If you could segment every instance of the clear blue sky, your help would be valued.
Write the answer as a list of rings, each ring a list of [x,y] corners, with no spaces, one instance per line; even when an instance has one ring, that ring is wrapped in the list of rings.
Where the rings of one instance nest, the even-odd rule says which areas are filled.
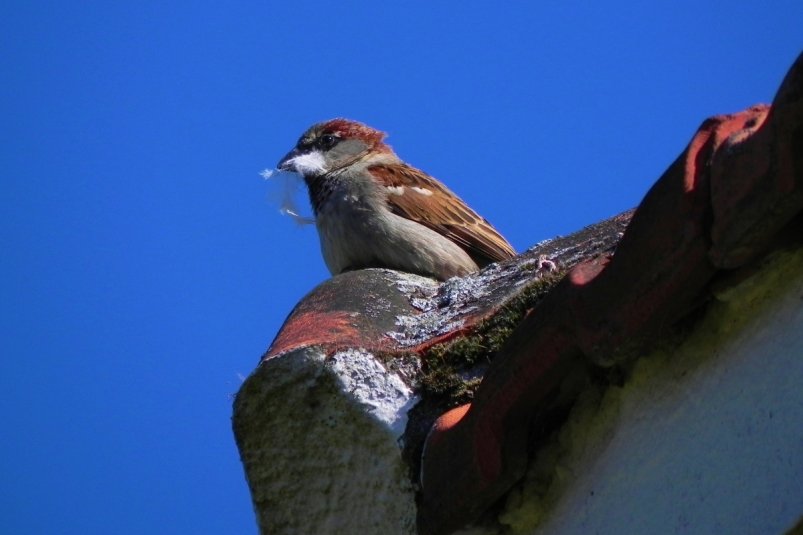
[[[684,147],[703,118],[768,101],[803,45],[803,1],[773,2],[677,2],[571,7],[569,2],[536,3],[358,2],[5,2],[0,9],[0,203],[1,357],[0,527],[14,534],[211,534],[256,532],[249,496],[230,428],[232,394],[258,361],[294,304],[327,276],[313,227],[301,228],[279,215],[259,171],[275,164],[310,123],[340,115],[358,119],[391,133],[390,142],[404,159],[443,180],[498,227],[519,250],[633,207]]]

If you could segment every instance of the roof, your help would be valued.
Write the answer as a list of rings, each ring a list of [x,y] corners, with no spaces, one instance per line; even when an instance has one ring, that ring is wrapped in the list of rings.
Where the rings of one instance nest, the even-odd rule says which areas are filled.
[[[414,476],[420,469],[423,481],[418,508],[418,529],[423,533],[444,534],[476,519],[524,475],[534,428],[550,429],[561,425],[566,415],[560,398],[579,394],[560,390],[560,384],[578,368],[606,369],[631,359],[658,342],[704,306],[714,287],[746,277],[755,261],[780,246],[801,246],[803,217],[803,54],[791,68],[771,105],[759,105],[735,114],[716,116],[704,121],[685,150],[657,181],[634,212],[630,211],[566,237],[543,242],[516,258],[464,278],[440,284],[422,277],[375,269],[346,273],[323,283],[297,304],[259,366],[263,369],[275,358],[314,347],[325,356],[352,349],[377,354],[419,397],[405,397],[404,456]],[[255,465],[246,462],[250,448],[260,447],[251,436],[263,412],[248,409],[262,372],[258,369],[239,393],[235,407],[235,432],[253,492],[259,484],[249,476]]]

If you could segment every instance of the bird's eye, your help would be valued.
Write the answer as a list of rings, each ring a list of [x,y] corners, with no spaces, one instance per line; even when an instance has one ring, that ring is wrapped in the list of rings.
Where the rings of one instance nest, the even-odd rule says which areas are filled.
[[[326,134],[320,137],[320,144],[322,148],[326,150],[331,148],[335,145],[338,140],[337,136],[330,134]]]

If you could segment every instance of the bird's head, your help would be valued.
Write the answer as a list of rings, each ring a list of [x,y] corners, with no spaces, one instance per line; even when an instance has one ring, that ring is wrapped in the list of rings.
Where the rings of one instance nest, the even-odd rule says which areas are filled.
[[[337,171],[373,154],[392,154],[392,149],[383,141],[387,134],[361,123],[346,119],[339,118],[316,124],[311,127],[301,136],[296,145],[277,165],[278,170],[297,172],[306,179],[319,177]]]

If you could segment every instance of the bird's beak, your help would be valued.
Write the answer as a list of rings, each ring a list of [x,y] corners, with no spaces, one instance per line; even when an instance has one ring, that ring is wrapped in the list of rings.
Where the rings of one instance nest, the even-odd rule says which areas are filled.
[[[296,171],[295,167],[292,162],[300,153],[298,149],[299,148],[295,148],[289,152],[281,159],[277,165],[277,169],[284,171]]]

